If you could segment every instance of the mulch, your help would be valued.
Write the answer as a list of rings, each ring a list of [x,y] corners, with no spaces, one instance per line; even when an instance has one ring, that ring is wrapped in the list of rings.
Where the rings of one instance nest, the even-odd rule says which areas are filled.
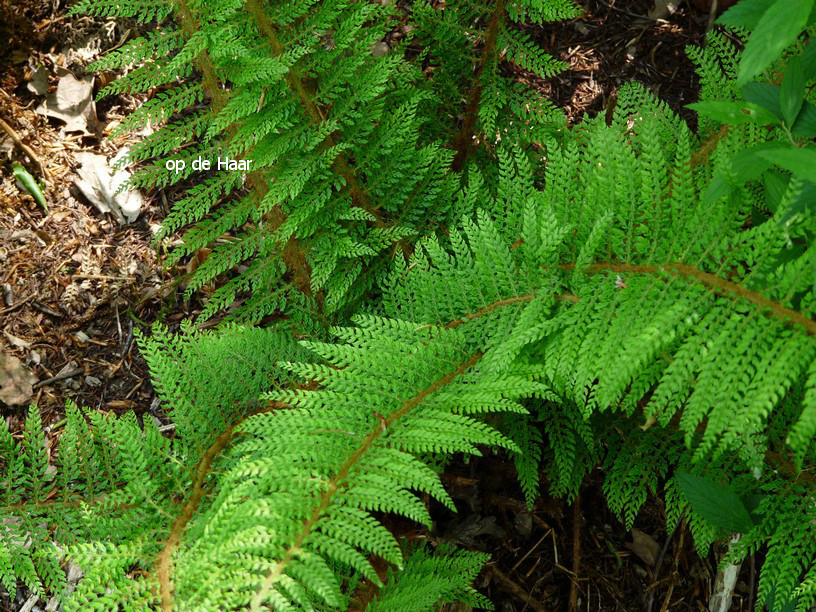
[[[689,45],[698,45],[704,43],[709,14],[680,1],[676,12],[660,20],[650,20],[646,16],[653,2],[641,0],[588,0],[582,3],[586,13],[573,21],[525,28],[526,32],[553,56],[569,64],[569,70],[544,82],[522,71],[519,76],[564,109],[571,123],[606,109],[620,86],[631,81],[641,82],[695,127],[695,115],[684,106],[697,100],[699,83],[693,65],[683,50]]]
[[[96,410],[120,413],[133,408],[142,418],[163,417],[133,337],[135,329],[147,329],[157,319],[174,324],[194,313],[199,305],[182,301],[178,287],[168,283],[178,271],[166,271],[152,238],[167,209],[167,197],[151,193],[137,222],[123,226],[86,202],[74,185],[77,152],[88,151],[112,157],[128,140],[103,138],[140,100],[120,95],[98,103],[99,133],[91,135],[65,134],[59,122],[33,112],[41,98],[26,88],[34,61],[43,64],[53,76],[59,67],[82,71],[64,50],[91,38],[99,41],[97,53],[120,43],[127,29],[111,21],[67,17],[58,2],[11,0],[11,5],[0,4],[0,52],[0,116],[39,159],[50,178],[47,184],[48,214],[14,183],[10,162],[23,158],[20,150],[0,148],[0,349],[15,355],[40,380],[33,398],[50,426],[62,419],[66,398]],[[699,559],[685,527],[667,535],[661,500],[649,498],[634,526],[661,550],[658,559],[645,560],[632,550],[633,536],[608,509],[601,493],[602,473],[592,473],[581,493],[579,511],[544,493],[532,510],[524,507],[511,462],[491,454],[467,464],[453,463],[443,477],[459,507],[458,515],[434,507],[436,530],[424,536],[439,541],[452,540],[494,555],[477,586],[502,610],[567,610],[571,597],[580,610],[705,610],[716,569],[715,556]],[[550,53],[570,64],[568,72],[545,81],[510,66],[517,76],[564,108],[571,123],[606,109],[621,84],[633,79],[644,83],[691,123],[694,117],[683,107],[697,98],[697,80],[683,47],[703,41],[709,15],[682,2],[678,11],[660,22],[643,18],[652,4],[643,0],[585,0],[585,15],[568,23],[537,26],[527,32]],[[745,566],[734,599],[734,610],[748,609],[750,574]],[[20,432],[25,406],[4,407],[2,414],[12,432]]]
[[[122,42],[126,31],[112,21],[66,16],[64,10],[52,10],[50,3],[20,3],[12,5],[0,19],[8,45],[0,50],[0,117],[9,128],[0,131],[0,349],[17,357],[38,380],[31,402],[39,406],[46,424],[62,419],[66,398],[94,410],[122,412],[134,408],[140,413],[155,403],[144,360],[140,357],[134,341],[134,328],[146,328],[161,316],[172,321],[186,317],[186,304],[172,301],[177,297],[152,239],[166,211],[166,202],[154,194],[135,223],[124,225],[93,207],[75,186],[78,152],[91,152],[111,158],[131,140],[127,137],[108,139],[109,130],[140,102],[124,95],[105,100],[95,106],[100,124],[89,134],[63,131],[61,122],[34,112],[44,97],[26,88],[32,77],[32,66],[41,65],[49,74],[49,91],[55,91],[58,72],[69,70],[80,77],[84,73],[81,63]],[[43,184],[49,212],[44,211],[15,181],[10,162],[19,161]],[[9,406],[2,413],[11,432],[19,432],[26,406]],[[26,156],[15,140],[25,143],[30,152]]]

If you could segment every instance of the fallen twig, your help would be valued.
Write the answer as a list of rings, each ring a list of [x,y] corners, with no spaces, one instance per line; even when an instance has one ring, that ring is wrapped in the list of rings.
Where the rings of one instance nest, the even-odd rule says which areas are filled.
[[[31,387],[35,389],[66,379],[71,378],[80,374],[84,372],[84,368],[75,368],[59,373],[52,377],[36,383]]]
[[[12,312],[16,310],[31,300],[32,300],[35,294],[31,294],[29,295],[4,309],[0,309],[0,314],[6,314]]]
[[[55,310],[36,300],[33,300],[31,304],[33,308],[45,314],[55,318],[63,319],[63,314]]]
[[[657,560],[654,571],[654,582],[649,586],[650,592],[646,612],[652,612],[656,592],[656,588],[662,581],[658,580],[660,571],[669,545],[674,537],[677,528],[675,525],[675,530],[668,534]],[[668,580],[671,577],[667,577]]]
[[[581,547],[580,543],[581,533],[581,525],[582,519],[580,505],[580,492],[577,492],[573,506],[573,542],[572,571],[574,575],[571,581],[568,609],[572,611],[578,610],[578,595],[579,591],[578,578],[580,573],[581,555]]]
[[[11,139],[32,161],[32,162],[37,164],[44,178],[50,181],[51,177],[43,163],[30,147],[24,143],[22,141],[19,136],[10,125],[0,118],[0,127]]]
[[[547,608],[533,598],[521,587],[494,565],[487,566],[487,573],[498,581],[502,587],[523,602],[530,608],[538,612],[547,612]]]

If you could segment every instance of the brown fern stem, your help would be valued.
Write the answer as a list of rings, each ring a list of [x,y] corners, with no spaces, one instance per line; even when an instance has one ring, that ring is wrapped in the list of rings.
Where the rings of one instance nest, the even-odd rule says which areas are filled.
[[[536,294],[525,294],[527,295],[515,296],[497,301],[485,306],[474,312],[466,314],[461,318],[450,321],[445,327],[445,329],[452,329],[460,326],[470,320],[476,319],[505,306],[517,303],[526,303],[536,298]]]
[[[589,265],[588,272],[602,272],[606,271],[618,273],[648,274],[653,275],[665,271],[676,276],[693,278],[716,293],[725,297],[739,297],[758,306],[762,310],[770,311],[774,316],[789,324],[799,325],[809,335],[816,336],[816,322],[806,316],[800,312],[784,306],[764,296],[758,292],[748,289],[737,283],[722,278],[714,274],[705,272],[694,266],[682,263],[669,263],[660,265],[628,264],[607,262]],[[573,264],[558,266],[566,271],[574,268]]]
[[[232,438],[234,428],[229,428],[219,436],[207,450],[199,462],[194,475],[191,492],[179,515],[175,519],[171,527],[170,533],[159,555],[157,565],[157,572],[160,588],[161,609],[165,612],[170,612],[173,608],[173,589],[171,580],[172,556],[178,546],[183,532],[203,498],[203,483],[206,476],[209,472],[213,461],[227,445]]]
[[[716,148],[719,143],[729,132],[730,126],[726,124],[721,127],[720,130],[714,133],[702,143],[699,149],[691,156],[690,163],[691,167],[694,167],[703,163],[707,160]]]
[[[474,74],[474,84],[469,94],[467,103],[465,116],[462,127],[455,144],[456,154],[452,163],[453,170],[460,173],[472,149],[476,121],[484,87],[480,80],[491,57],[495,53],[498,35],[501,26],[504,19],[507,0],[497,0],[488,24],[482,56]]]
[[[285,570],[286,566],[300,550],[303,544],[333,500],[336,493],[344,488],[350,471],[370,449],[379,437],[385,434],[391,426],[414,409],[428,397],[446,386],[463,374],[479,361],[484,353],[478,352],[464,362],[455,370],[442,377],[404,403],[387,417],[379,420],[354,453],[349,456],[329,483],[319,502],[286,552],[276,565],[275,570],[268,574],[262,586],[253,599],[251,608],[255,610],[259,609],[269,591]]]
[[[754,304],[762,310],[770,311],[773,316],[789,324],[799,325],[809,335],[816,336],[816,322],[799,312],[775,302],[759,293],[746,288],[739,284],[701,270],[689,264],[677,263],[669,263],[661,265],[632,264],[608,262],[590,264],[586,273],[614,272],[619,273],[657,275],[664,271],[676,276],[692,278],[723,297],[738,297]],[[447,323],[444,328],[449,329],[458,327],[470,320],[479,318],[505,306],[532,301],[538,296],[534,293],[501,299]],[[573,303],[578,302],[580,298],[570,293],[559,295],[556,299]],[[556,267],[567,272],[574,269],[574,264],[564,264]]]
[[[236,430],[249,416],[239,420],[218,436],[202,456],[194,472],[189,496],[181,511],[172,524],[170,532],[158,557],[157,572],[160,588],[161,609],[165,612],[170,612],[173,608],[173,590],[171,578],[172,562],[172,556],[179,544],[184,530],[198,508],[204,496],[204,481],[209,473],[213,462],[219,454],[223,451],[233,438]],[[289,408],[289,405],[282,402],[272,402],[261,410],[253,413],[250,416],[279,409]]]
[[[205,93],[210,97],[212,109],[216,114],[226,106],[231,96],[221,87],[221,83],[206,48],[195,58],[195,65],[201,74]],[[296,239],[291,238],[282,251],[282,257],[287,269],[292,275],[293,283],[298,290],[308,296],[312,296],[310,279],[311,271],[304,252],[298,246]],[[182,29],[188,38],[200,29],[200,24],[186,0],[175,0]],[[247,181],[260,202],[268,191],[268,179],[263,171],[252,171],[247,176]],[[273,208],[265,217],[275,228],[280,227],[286,218],[283,212],[278,208]],[[237,132],[237,125],[233,123],[226,128],[230,138],[234,138]],[[238,160],[243,159],[239,155]]]
[[[336,157],[333,163],[334,170],[344,181],[348,192],[355,206],[361,208],[375,218],[377,227],[387,227],[379,213],[377,207],[373,205],[367,193],[358,180],[356,174],[346,156],[341,152]],[[258,0],[248,0],[244,8],[252,14],[261,32],[266,38],[275,57],[282,55],[286,51],[279,39],[275,27]],[[324,120],[324,115],[303,83],[302,75],[291,69],[284,78],[288,86],[296,95],[313,124],[318,124]],[[334,135],[329,135],[324,143],[324,148],[330,148],[338,144]]]

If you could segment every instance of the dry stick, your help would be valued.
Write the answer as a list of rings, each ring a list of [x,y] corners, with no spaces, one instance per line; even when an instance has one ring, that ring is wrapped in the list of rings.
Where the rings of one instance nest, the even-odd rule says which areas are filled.
[[[754,600],[755,578],[755,554],[751,554],[750,559],[750,575],[748,587],[748,603],[747,610],[754,610]]]
[[[44,178],[50,181],[52,177],[43,163],[30,147],[23,142],[13,128],[7,123],[4,120],[0,119],[0,126],[17,146],[32,160],[32,162],[37,164]]]
[[[670,534],[668,534],[659,554],[655,567],[653,583],[650,587],[650,593],[648,603],[646,608],[646,612],[652,612],[656,591],[653,587],[660,583],[658,579],[661,568],[669,545],[673,539],[676,529],[676,525],[675,528]]]
[[[680,554],[681,554],[683,547],[685,535],[685,518],[681,519],[679,527],[680,531],[679,540],[674,559],[672,574],[673,579],[670,584],[668,590],[661,607],[661,612],[667,612],[668,608],[669,607],[675,584],[674,578],[676,577]]]
[[[35,389],[52,384],[52,383],[74,377],[85,372],[83,368],[73,368],[44,380],[38,382],[31,386]]]
[[[457,139],[455,147],[457,152],[452,163],[453,170],[460,173],[465,161],[471,151],[475,125],[482,94],[484,88],[480,81],[482,75],[492,55],[495,51],[499,31],[505,14],[506,0],[497,0],[488,25],[482,58],[476,69],[474,76],[474,85],[469,94],[465,117],[462,129]]]
[[[572,569],[573,575],[571,580],[568,609],[573,612],[578,610],[578,606],[579,586],[578,582],[579,578],[581,561],[581,542],[580,544],[582,519],[580,490],[576,495],[573,505],[573,540]]]
[[[537,612],[547,612],[547,608],[533,598],[523,589],[494,565],[487,567],[487,573],[491,576],[497,579],[500,584],[508,591],[523,602],[529,607]]]
[[[287,564],[300,552],[303,544],[323,514],[331,504],[336,494],[347,486],[346,480],[350,472],[358,462],[370,449],[380,436],[384,435],[391,426],[418,406],[428,397],[446,386],[465,373],[481,359],[483,352],[477,352],[451,372],[442,377],[405,402],[387,417],[379,421],[358,447],[340,467],[336,475],[328,481],[325,491],[309,517],[304,522],[300,531],[281,559],[275,566],[274,570],[268,573],[260,589],[252,600],[251,609],[258,610],[263,604],[267,594],[284,572]]]

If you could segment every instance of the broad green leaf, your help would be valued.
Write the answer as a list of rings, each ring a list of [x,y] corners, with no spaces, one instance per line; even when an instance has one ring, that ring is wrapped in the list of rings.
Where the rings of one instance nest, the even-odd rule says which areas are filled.
[[[737,86],[741,86],[747,83],[770,65],[774,60],[778,58],[784,49],[793,42],[805,27],[814,4],[814,0],[776,0],[765,12],[758,22],[747,43],[738,68]]]
[[[806,101],[791,129],[792,134],[808,138],[816,137],[816,106]]]
[[[710,117],[722,123],[726,123],[735,125],[745,123],[755,123],[761,125],[777,124],[781,121],[770,111],[756,104],[745,101],[708,101],[689,104],[688,107],[703,115]]]
[[[758,154],[778,166],[789,171],[807,181],[816,182],[816,149],[808,148],[799,148],[792,146],[787,147],[781,146],[776,148],[759,151]]]
[[[728,196],[732,193],[733,189],[730,181],[726,179],[726,177],[721,174],[717,174],[712,179],[706,191],[703,196],[703,202],[709,204]]]
[[[675,479],[689,502],[693,510],[711,524],[726,530],[739,533],[748,533],[754,526],[749,511],[737,494],[727,486],[719,484],[711,480],[685,472],[676,472]]]
[[[758,510],[762,502],[767,496],[761,493],[751,493],[742,497],[743,504],[750,515],[754,524],[759,524],[761,522],[763,514]]]
[[[816,78],[816,41],[812,40],[805,48],[799,57],[803,70],[805,81],[808,82]]]
[[[763,184],[765,191],[765,202],[772,212],[776,211],[788,187],[791,177],[777,170],[766,172],[763,176]]]
[[[806,182],[802,186],[800,191],[796,198],[787,209],[784,214],[778,217],[779,224],[787,225],[791,220],[798,218],[805,219],[812,217],[816,204],[816,183]]]
[[[731,28],[742,28],[749,31],[753,31],[768,8],[769,4],[767,0],[741,0],[726,11],[720,16],[717,22]]]
[[[780,120],[784,119],[780,100],[780,88],[766,83],[753,82],[742,86],[741,91],[746,101],[757,105],[769,111]]]
[[[780,92],[780,102],[782,114],[788,126],[792,126],[795,122],[804,102],[805,86],[806,84],[803,67],[800,59],[796,57],[790,61],[785,70]]]
[[[759,155],[759,151],[778,147],[780,143],[760,143],[742,151],[734,155],[730,161],[732,176],[738,185],[757,178],[765,172],[770,166],[771,162]]]

